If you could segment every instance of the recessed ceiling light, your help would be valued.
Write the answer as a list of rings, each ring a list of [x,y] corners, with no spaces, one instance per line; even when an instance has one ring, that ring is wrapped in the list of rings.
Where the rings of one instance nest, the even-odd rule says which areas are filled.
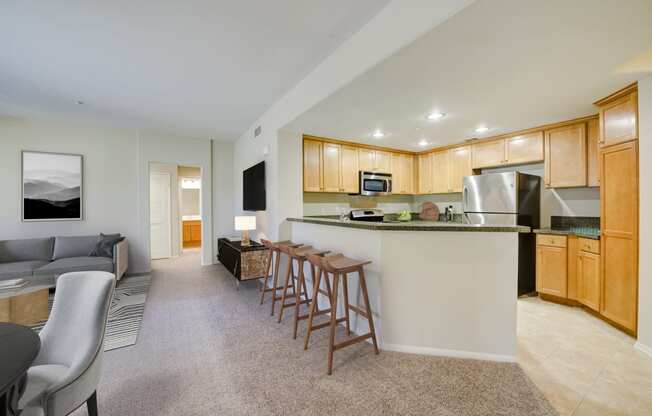
[[[476,134],[477,133],[483,133],[488,131],[489,129],[489,128],[485,126],[481,126],[475,129]]]
[[[433,121],[441,119],[446,114],[439,112],[432,112],[434,113],[430,113],[427,117],[427,119]]]
[[[429,144],[427,140],[425,139],[421,139],[418,143],[419,146],[424,147],[428,145]]]
[[[379,130],[377,130],[371,135],[375,138],[381,138],[385,136],[385,135],[386,134]]]

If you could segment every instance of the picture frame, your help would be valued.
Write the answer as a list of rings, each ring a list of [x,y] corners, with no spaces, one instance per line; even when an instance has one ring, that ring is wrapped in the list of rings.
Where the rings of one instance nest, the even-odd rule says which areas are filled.
[[[84,165],[83,155],[79,154],[63,153],[23,150],[21,154],[21,221],[26,222],[57,221],[81,221],[84,217],[83,203]]]

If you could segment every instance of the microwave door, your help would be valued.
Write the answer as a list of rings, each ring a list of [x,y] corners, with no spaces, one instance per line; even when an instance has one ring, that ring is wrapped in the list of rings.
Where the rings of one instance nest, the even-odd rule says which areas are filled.
[[[515,171],[502,173],[469,176],[465,177],[463,183],[463,211],[466,213],[504,213],[513,214],[517,213],[517,200],[516,177]]]

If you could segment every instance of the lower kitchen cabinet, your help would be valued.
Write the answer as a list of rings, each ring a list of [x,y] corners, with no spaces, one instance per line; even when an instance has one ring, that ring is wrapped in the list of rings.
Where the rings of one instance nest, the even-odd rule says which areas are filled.
[[[538,292],[564,298],[567,296],[567,252],[566,247],[555,246],[541,245],[537,244],[536,267],[536,283]]]
[[[598,254],[582,251],[577,254],[577,300],[581,303],[595,311],[599,311],[600,305],[600,255]]]

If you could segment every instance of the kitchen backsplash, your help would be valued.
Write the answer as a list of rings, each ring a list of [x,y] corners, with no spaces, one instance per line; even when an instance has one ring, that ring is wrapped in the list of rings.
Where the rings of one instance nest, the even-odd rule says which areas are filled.
[[[579,216],[575,217],[567,216],[551,216],[551,229],[566,230],[582,228],[600,229],[600,217],[583,217]]]

